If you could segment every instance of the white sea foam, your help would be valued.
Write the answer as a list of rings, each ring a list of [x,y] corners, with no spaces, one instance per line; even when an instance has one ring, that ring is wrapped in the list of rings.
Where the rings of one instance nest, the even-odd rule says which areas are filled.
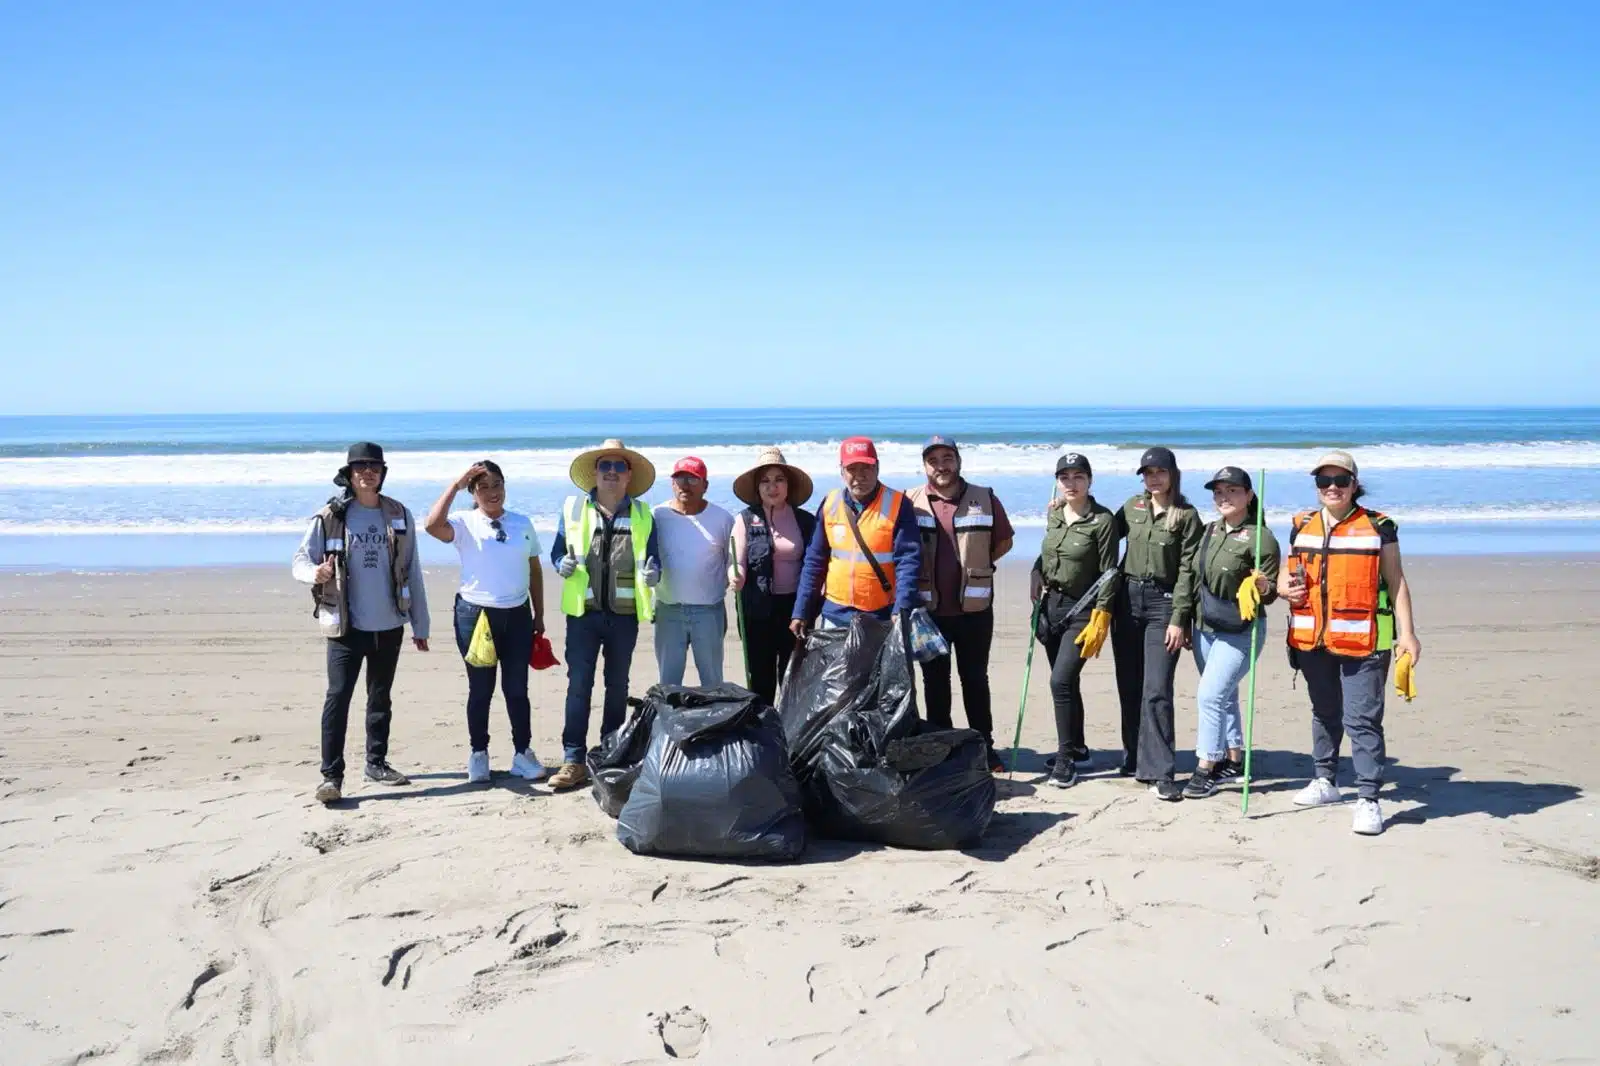
[[[218,535],[303,535],[308,520],[298,519],[219,521],[136,520],[92,522],[48,522],[34,523],[0,520],[0,536],[45,536],[126,535],[171,536]],[[1450,508],[1384,509],[1396,522],[1413,525],[1537,522],[1600,522],[1600,505],[1552,505],[1541,506]],[[1024,510],[1011,513],[1010,518],[1016,527],[1039,528],[1046,522],[1041,512]],[[536,512],[533,516],[535,528],[545,537],[555,533],[557,514]],[[1295,511],[1271,509],[1267,521],[1275,527],[1287,527]]]
[[[323,486],[344,460],[339,452],[157,455],[0,459],[0,488],[103,486]],[[1419,469],[1600,468],[1600,440],[1447,445],[1387,444],[1354,450],[1363,471]],[[964,473],[975,479],[999,476],[1050,476],[1057,457],[1067,451],[1081,451],[1099,472],[1132,473],[1138,457],[1137,449],[1065,443],[1048,445],[976,444],[963,447]],[[1226,464],[1279,472],[1306,472],[1323,448],[1206,448],[1177,450],[1181,467],[1193,473],[1205,473]],[[390,451],[391,478],[407,482],[442,483],[485,455],[478,451]],[[757,445],[710,445],[702,447],[642,449],[663,477],[676,458],[693,453],[706,461],[715,480],[727,479],[748,467],[755,459]],[[510,479],[565,482],[574,450],[532,449],[491,453]],[[802,441],[781,444],[789,461],[818,475],[836,470],[838,442]],[[919,445],[886,443],[879,447],[884,473],[890,479],[921,475]]]

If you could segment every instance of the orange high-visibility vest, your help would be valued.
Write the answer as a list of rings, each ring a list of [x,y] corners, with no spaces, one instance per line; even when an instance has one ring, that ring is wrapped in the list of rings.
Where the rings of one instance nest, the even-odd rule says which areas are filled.
[[[1304,607],[1291,606],[1291,623],[1288,638],[1291,647],[1306,651],[1322,648],[1341,656],[1364,657],[1381,649],[1379,616],[1382,596],[1380,560],[1382,540],[1375,521],[1386,517],[1357,506],[1344,520],[1327,529],[1321,509],[1296,516],[1292,525],[1291,558],[1298,557],[1306,578],[1307,598]]]
[[[829,601],[868,612],[889,608],[895,602],[897,581],[893,555],[894,528],[904,501],[903,493],[880,485],[877,497],[856,516],[862,538],[868,550],[881,566],[890,588],[884,589],[850,527],[844,489],[834,490],[825,498],[821,512],[831,553],[826,574],[825,596]]]

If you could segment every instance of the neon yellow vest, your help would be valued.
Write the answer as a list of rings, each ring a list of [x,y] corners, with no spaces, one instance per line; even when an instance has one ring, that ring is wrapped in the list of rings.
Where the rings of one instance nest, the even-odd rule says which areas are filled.
[[[562,581],[561,610],[569,616],[580,616],[585,613],[590,589],[588,558],[599,510],[588,496],[573,496],[566,499],[564,506],[564,524],[567,541],[579,561],[574,573]],[[653,517],[649,506],[637,499],[632,499],[629,517],[629,532],[633,550],[635,580],[632,589],[616,588],[618,597],[631,594],[634,600],[635,614],[640,621],[653,621],[655,590],[645,585],[640,575],[644,568],[649,539],[653,526]]]

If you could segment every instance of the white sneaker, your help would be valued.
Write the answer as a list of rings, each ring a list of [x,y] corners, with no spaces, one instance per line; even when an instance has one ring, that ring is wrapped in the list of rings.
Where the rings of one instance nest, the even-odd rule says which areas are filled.
[[[547,772],[531,748],[516,754],[513,758],[510,769],[511,774],[529,781],[537,781],[543,779]]]
[[[475,751],[470,754],[467,772],[467,779],[469,783],[479,783],[488,782],[491,776],[488,751]]]
[[[1342,799],[1340,792],[1331,780],[1316,777],[1292,799],[1295,805],[1307,807],[1339,803]]]
[[[1378,800],[1358,798],[1353,813],[1352,832],[1362,835],[1380,835],[1384,828],[1381,808]]]

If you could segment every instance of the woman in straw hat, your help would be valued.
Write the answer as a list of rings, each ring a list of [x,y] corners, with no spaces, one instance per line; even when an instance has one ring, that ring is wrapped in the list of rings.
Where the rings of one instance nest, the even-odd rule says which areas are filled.
[[[620,728],[625,718],[630,669],[640,622],[653,620],[654,590],[660,578],[660,557],[650,507],[640,498],[655,482],[655,469],[648,459],[614,438],[577,456],[568,473],[582,494],[566,498],[550,556],[561,581],[560,606],[566,617],[565,657],[569,668],[562,741],[564,762],[548,782],[555,791],[580,787],[589,779],[585,765],[591,699],[599,656],[605,653],[602,737]]]
[[[816,525],[816,516],[800,507],[813,493],[812,479],[802,470],[787,463],[780,449],[772,446],[761,451],[755,466],[734,479],[733,494],[748,506],[738,516],[733,533],[736,557],[735,583],[742,615],[750,689],[771,703],[775,699],[778,681],[785,671],[796,639],[788,626],[793,613],[801,563]]]

